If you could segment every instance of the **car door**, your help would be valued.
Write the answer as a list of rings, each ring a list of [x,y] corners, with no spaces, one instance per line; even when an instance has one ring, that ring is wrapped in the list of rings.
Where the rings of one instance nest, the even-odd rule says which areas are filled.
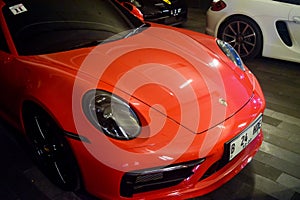
[[[19,89],[21,84],[22,74],[18,69],[17,59],[16,59],[15,55],[11,54],[8,44],[3,31],[2,27],[0,25],[0,93],[1,91],[0,100],[0,113],[8,119],[15,121],[18,119],[18,108],[20,100],[20,94]]]
[[[289,20],[288,27],[290,31],[291,39],[293,40],[294,48],[297,48],[300,52],[300,5],[294,5],[292,9],[289,14]]]
[[[7,96],[8,90],[7,86],[6,81],[7,80],[9,75],[7,74],[6,73],[7,70],[5,69],[7,65],[9,65],[10,62],[12,58],[10,54],[9,48],[1,26],[0,27],[0,89],[1,93],[0,106],[1,112],[6,106]],[[6,112],[6,110],[3,111]]]
[[[290,61],[300,62],[300,18],[299,20],[300,14],[300,0],[272,0],[274,7],[268,9],[273,10],[277,10],[273,12],[276,17],[274,22],[276,25],[276,29],[273,35],[268,34],[268,38],[270,38],[270,41],[264,41],[267,46],[268,44],[268,51],[264,50],[263,55],[269,57],[277,58]],[[279,40],[273,40],[273,38],[277,38],[278,36]]]

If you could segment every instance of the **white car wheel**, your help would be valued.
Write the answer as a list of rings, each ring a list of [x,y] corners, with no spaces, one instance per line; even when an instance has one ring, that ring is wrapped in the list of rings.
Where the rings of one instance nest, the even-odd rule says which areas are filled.
[[[223,22],[220,27],[218,31],[218,38],[219,38],[227,42],[233,46],[243,59],[248,59],[253,58],[261,54],[262,48],[262,44],[263,40],[261,31],[258,25],[251,19],[247,17],[243,16],[233,16]]]

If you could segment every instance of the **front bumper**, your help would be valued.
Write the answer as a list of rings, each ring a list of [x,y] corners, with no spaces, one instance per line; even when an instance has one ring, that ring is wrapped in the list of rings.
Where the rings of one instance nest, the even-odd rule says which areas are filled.
[[[204,195],[214,190],[224,184],[242,170],[251,160],[258,150],[263,140],[262,130],[258,135],[251,143],[230,162],[223,162],[224,154],[224,144],[229,141],[240,133],[254,121],[265,110],[265,105],[260,88],[257,88],[248,103],[234,115],[225,121],[222,126],[217,126],[209,130],[210,133],[201,133],[196,135],[194,141],[179,159],[169,166],[158,167],[157,163],[150,160],[149,163],[153,162],[152,168],[147,167],[143,168],[140,164],[138,170],[124,172],[109,167],[98,160],[89,153],[84,145],[77,140],[69,139],[74,151],[81,169],[84,184],[88,192],[102,199],[161,199],[161,197],[182,199]],[[205,134],[214,134],[214,130],[219,131],[218,129],[223,129],[221,135],[210,151],[203,149],[203,138]],[[165,173],[148,173],[149,169],[154,171],[158,169],[167,169]],[[241,123],[245,125],[243,128],[240,127]],[[118,162],[118,158],[113,158],[116,162]],[[93,142],[88,145],[95,145]],[[101,148],[98,147],[101,153]],[[137,165],[139,160],[136,160]]]
[[[175,9],[167,10],[167,12],[163,12],[163,10],[161,13],[145,14],[144,15],[145,20],[150,22],[162,24],[168,25],[172,25],[172,26],[181,24],[187,21],[187,9],[183,8],[179,8],[181,9]]]
[[[182,131],[176,135],[176,140],[165,135],[168,147],[172,139],[177,142],[172,145],[172,150],[164,151],[160,151],[161,147],[157,147],[155,143],[151,146],[141,146],[138,148],[133,144],[131,149],[121,149],[120,151],[130,151],[130,158],[116,153],[111,154],[112,150],[102,145],[107,145],[111,146],[111,139],[101,145],[101,141],[106,137],[102,134],[95,134],[95,139],[92,134],[88,136],[91,143],[86,143],[81,141],[68,138],[80,167],[85,188],[89,193],[102,199],[149,199],[174,198],[181,199],[194,197],[203,195],[210,192],[225,183],[233,177],[249,163],[258,150],[263,140],[262,130],[258,135],[250,144],[233,159],[229,162],[224,162],[225,148],[225,144],[230,141],[242,132],[256,119],[264,112],[265,107],[265,103],[262,91],[256,79],[249,75],[253,86],[253,95],[245,105],[239,110],[222,123],[202,133],[194,134],[186,129],[177,129]],[[173,124],[178,128],[178,124],[173,121],[165,121],[170,124],[169,128],[163,130],[167,133],[174,132]],[[97,155],[103,155],[107,160],[97,159]],[[85,131],[88,133],[95,129],[86,127]],[[120,170],[111,166],[120,166],[125,170]],[[91,154],[90,148],[94,150],[96,154]],[[168,169],[162,171],[167,173],[161,173],[160,169]],[[177,159],[167,161],[172,157]],[[218,137],[211,140],[218,133]],[[192,142],[186,145],[186,141]],[[186,139],[191,136],[192,140]],[[181,147],[185,147],[182,151]],[[161,134],[158,135],[161,139]]]
[[[178,163],[161,169],[175,168],[174,170],[168,174],[160,173],[152,173],[147,169],[143,170],[139,170],[139,172],[131,172],[125,173],[122,179],[121,188],[121,196],[123,197],[135,199],[159,199],[163,197],[174,199],[184,199],[204,195],[216,189],[228,181],[241,171],[252,159],[259,149],[263,140],[262,129],[246,148],[230,161],[228,161],[226,153],[224,149],[218,149],[219,145],[217,143],[214,148],[208,156],[199,158],[198,160],[194,160],[187,163]],[[245,108],[235,115],[234,118],[238,118],[246,112],[247,108]],[[184,166],[185,171],[176,170],[176,167],[180,167]],[[255,96],[249,104],[255,103]],[[147,177],[141,183],[141,177]],[[230,122],[235,119],[229,119]],[[128,193],[122,193],[124,190]],[[223,146],[225,147],[225,142]]]

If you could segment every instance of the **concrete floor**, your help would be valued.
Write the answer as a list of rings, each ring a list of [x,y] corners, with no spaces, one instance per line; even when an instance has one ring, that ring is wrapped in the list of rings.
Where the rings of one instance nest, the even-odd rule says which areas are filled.
[[[245,63],[258,78],[262,86],[267,102],[267,107],[263,121],[263,127],[265,138],[262,147],[251,163],[239,174],[229,182],[217,190],[209,194],[202,197],[192,198],[201,200],[216,199],[237,199],[241,200],[256,199],[274,199],[293,200],[300,199],[300,92],[300,67],[299,63],[294,63],[272,59],[264,58],[259,58]],[[0,200],[55,200],[89,200],[94,199],[82,192],[74,193],[63,191],[51,184],[32,162],[29,157],[23,139],[9,126],[4,122],[0,120],[0,152],[2,160],[0,167]],[[183,27],[204,33],[205,23],[205,12],[198,9],[190,9],[189,21]]]

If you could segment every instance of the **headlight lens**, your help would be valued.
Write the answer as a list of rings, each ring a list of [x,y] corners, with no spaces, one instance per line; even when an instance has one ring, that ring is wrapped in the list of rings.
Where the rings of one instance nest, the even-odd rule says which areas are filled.
[[[218,45],[228,58],[238,67],[242,70],[245,71],[245,67],[244,66],[241,58],[234,48],[229,44],[226,42],[219,39],[217,39],[217,43]]]
[[[141,128],[140,122],[137,115],[133,110],[126,102],[114,95],[108,92],[100,90],[93,90],[88,92],[84,95],[83,102],[83,109],[85,114],[91,123],[98,129],[107,135],[113,138],[123,140],[129,140],[135,138],[139,135]]]

